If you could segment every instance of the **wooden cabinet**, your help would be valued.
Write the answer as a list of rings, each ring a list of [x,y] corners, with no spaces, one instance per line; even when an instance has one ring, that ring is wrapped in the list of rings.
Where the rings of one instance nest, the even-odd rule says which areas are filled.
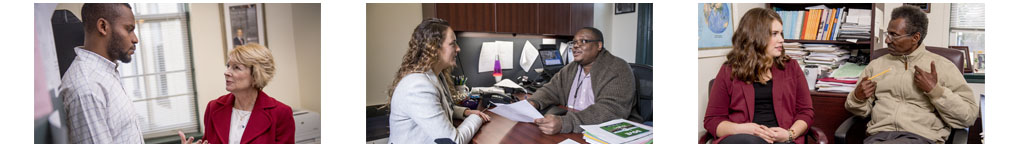
[[[564,35],[573,35],[578,30],[584,27],[592,27],[593,25],[594,4],[588,3],[582,4],[571,4],[570,15],[570,28],[565,32],[569,32]],[[605,28],[600,30],[606,30]]]
[[[835,132],[842,122],[852,116],[853,114],[845,110],[844,104],[849,93],[847,93],[812,92],[811,96],[813,102],[814,114],[814,123],[812,126],[820,128],[824,132],[827,139],[833,142],[835,138],[834,137]]]
[[[496,4],[488,3],[471,3],[467,4],[453,3],[440,3],[436,4],[423,4],[424,16],[441,18],[449,21],[455,31],[484,32],[523,34],[564,35],[572,35],[577,30],[583,27],[592,26],[593,18],[593,4],[553,3],[500,3]]]
[[[444,3],[442,4],[437,4],[433,5],[434,11],[433,13],[435,17],[447,20],[455,31],[462,31],[485,32],[495,31],[495,4],[487,3]],[[428,11],[428,8],[424,9]],[[424,13],[428,15],[428,12]]]
[[[539,22],[539,33],[562,35],[570,35],[571,25],[570,23],[572,22],[570,17],[571,9],[572,8],[571,4],[557,3],[549,3],[545,4],[539,4],[538,8],[540,13],[538,22]]]
[[[538,34],[538,4],[528,3],[508,3],[504,4],[496,4],[496,32],[509,33],[532,34]]]

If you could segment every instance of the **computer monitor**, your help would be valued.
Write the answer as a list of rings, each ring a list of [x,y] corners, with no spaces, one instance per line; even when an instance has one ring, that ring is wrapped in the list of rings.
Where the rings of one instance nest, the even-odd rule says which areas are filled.
[[[562,58],[560,54],[559,54],[557,50],[551,49],[553,50],[545,50],[539,51],[540,55],[543,60],[543,62],[546,67],[551,66],[559,66],[563,65]]]

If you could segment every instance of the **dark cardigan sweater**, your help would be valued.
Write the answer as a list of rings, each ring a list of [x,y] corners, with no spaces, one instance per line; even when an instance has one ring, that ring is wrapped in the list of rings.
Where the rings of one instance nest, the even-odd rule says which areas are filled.
[[[595,96],[595,103],[591,105],[582,111],[576,112],[568,112],[563,116],[561,116],[562,126],[560,133],[579,133],[584,130],[579,125],[586,125],[597,124],[616,119],[625,119],[631,115],[632,109],[635,104],[635,79],[632,71],[628,63],[624,60],[613,55],[606,50],[602,50],[591,65],[590,73],[591,87]],[[546,84],[535,93],[529,100],[535,103],[538,109],[567,104],[568,96],[577,71],[580,66],[579,63],[572,62],[567,65]]]

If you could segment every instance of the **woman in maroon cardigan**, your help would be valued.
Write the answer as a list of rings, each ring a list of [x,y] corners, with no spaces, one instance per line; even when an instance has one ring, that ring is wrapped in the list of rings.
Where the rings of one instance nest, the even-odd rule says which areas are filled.
[[[796,61],[785,55],[782,46],[783,40],[781,18],[772,10],[760,8],[755,8],[748,11],[742,18],[738,28],[733,37],[733,48],[727,56],[727,60],[721,68],[716,77],[710,93],[704,120],[704,128],[715,137],[714,143],[804,143],[803,133],[813,121],[814,114],[809,90],[803,72]]]

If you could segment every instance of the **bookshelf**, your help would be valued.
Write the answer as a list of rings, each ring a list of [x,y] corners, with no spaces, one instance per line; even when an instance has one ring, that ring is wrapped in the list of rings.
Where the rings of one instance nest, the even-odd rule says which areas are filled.
[[[837,40],[837,37],[828,39],[835,39],[833,40],[814,40],[792,39],[786,38],[784,42],[789,43],[797,42],[804,44],[830,44],[847,49],[858,49],[863,53],[870,53],[864,49],[873,50],[878,49],[882,42],[874,40],[880,40],[876,37],[880,32],[875,32],[879,25],[875,19],[877,19],[876,13],[883,10],[878,10],[878,4],[881,8],[883,4],[865,3],[767,3],[766,8],[774,10],[791,11],[808,11],[807,7],[820,5],[824,5],[829,8],[864,9],[869,9],[869,39],[860,39],[854,42],[843,40]],[[834,139],[834,133],[843,121],[853,115],[844,110],[844,102],[846,101],[848,93],[815,92],[811,92],[811,97],[814,110],[814,121],[811,126],[820,128],[826,135],[828,139]],[[835,34],[830,35],[835,37]],[[860,22],[866,20],[859,20]]]
[[[868,40],[860,40],[855,42],[851,42],[844,40],[813,40],[791,39],[785,39],[785,42],[798,42],[804,44],[833,44],[851,49],[877,49],[879,45],[873,41],[878,33],[879,32],[874,32],[877,27],[876,20],[877,4],[871,3],[767,3],[766,8],[774,10],[774,9],[792,11],[807,10],[806,8],[811,6],[824,5],[828,8],[842,8],[842,7],[850,9],[869,9],[870,13],[869,22],[871,26],[869,27],[870,39]]]

